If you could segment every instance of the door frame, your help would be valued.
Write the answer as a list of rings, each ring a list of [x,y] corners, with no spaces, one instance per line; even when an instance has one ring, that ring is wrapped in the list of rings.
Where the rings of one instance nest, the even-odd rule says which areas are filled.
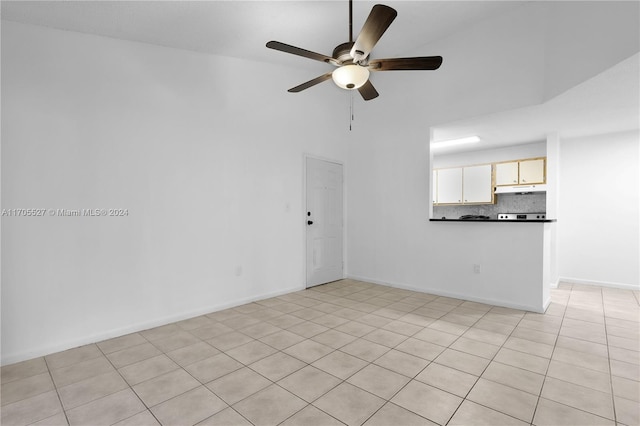
[[[342,269],[342,280],[347,277],[346,271],[347,261],[347,225],[346,204],[347,200],[346,181],[346,168],[343,161],[333,159],[321,156],[305,153],[303,153],[302,163],[303,161],[302,194],[302,218],[301,222],[302,230],[302,252],[304,253],[303,260],[303,275],[302,280],[304,289],[310,288],[307,282],[307,223],[307,159],[312,159],[319,160],[340,165],[342,168],[342,220],[342,229],[343,239],[342,244],[343,248]]]

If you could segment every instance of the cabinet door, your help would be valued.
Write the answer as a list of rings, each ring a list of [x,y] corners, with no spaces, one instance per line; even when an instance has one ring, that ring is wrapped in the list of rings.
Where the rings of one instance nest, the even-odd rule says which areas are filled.
[[[520,161],[519,166],[519,184],[536,184],[545,182],[545,163],[544,159],[538,159],[534,160],[530,160]]]
[[[437,179],[437,200],[438,204],[455,204],[462,203],[462,168],[453,168],[449,169],[439,169]]]
[[[432,197],[433,203],[437,203],[437,170],[433,170],[432,175]]]
[[[463,197],[464,203],[492,203],[492,169],[490,164],[482,165],[467,167],[463,168]]]
[[[517,162],[499,163],[495,164],[496,170],[496,186],[505,185],[518,185],[518,162]]]

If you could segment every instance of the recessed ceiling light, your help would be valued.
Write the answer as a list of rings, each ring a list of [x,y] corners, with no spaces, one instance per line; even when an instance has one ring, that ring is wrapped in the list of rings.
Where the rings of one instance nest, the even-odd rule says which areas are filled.
[[[442,141],[433,142],[430,144],[432,148],[439,148],[452,146],[466,144],[475,143],[480,142],[481,139],[477,136],[469,136],[466,137],[454,139]]]

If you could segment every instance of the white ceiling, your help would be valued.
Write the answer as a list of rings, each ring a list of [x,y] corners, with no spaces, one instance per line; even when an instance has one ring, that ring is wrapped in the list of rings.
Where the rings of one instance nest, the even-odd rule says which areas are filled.
[[[265,48],[266,41],[276,40],[330,56],[335,46],[348,40],[348,1],[264,1],[1,1],[2,19],[218,55],[235,57],[312,70],[319,75],[332,67],[325,64]],[[638,60],[637,56],[541,105],[535,106],[438,126],[434,130],[435,139],[448,139],[475,133],[483,138],[483,142],[470,148],[462,147],[438,151],[444,153],[473,149],[483,149],[544,140],[546,134],[555,130],[565,137],[621,130],[638,125],[639,107]],[[524,5],[525,1],[406,1],[384,0],[398,11],[398,16],[374,50],[373,57],[387,57],[433,55],[439,52],[424,51],[427,44],[468,28],[472,24]],[[356,37],[374,2],[370,1],[354,1],[354,37]]]
[[[276,40],[331,56],[334,47],[348,40],[348,0],[326,1],[2,1],[2,19],[195,51],[294,66],[325,72],[327,65],[310,60],[267,49],[266,42]],[[428,54],[419,50],[421,46],[460,30],[475,22],[523,5],[521,1],[405,1],[385,0],[398,11],[398,16],[374,51],[374,57],[422,56]],[[376,1],[354,1],[353,28],[355,38]]]
[[[448,140],[473,135],[481,136],[482,142],[473,145],[436,149],[435,154],[448,154],[456,152],[497,148],[501,146],[522,144],[539,141],[545,141],[548,134],[557,132],[561,138],[570,138],[631,130],[640,128],[640,54],[637,54],[543,104],[470,119],[438,126],[433,129],[434,140]]]

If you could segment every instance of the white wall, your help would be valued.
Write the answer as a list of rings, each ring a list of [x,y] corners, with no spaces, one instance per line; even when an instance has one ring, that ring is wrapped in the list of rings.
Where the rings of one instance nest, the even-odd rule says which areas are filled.
[[[548,281],[549,268],[548,235],[551,223],[511,223],[429,222],[426,230],[416,229],[414,234],[424,238],[424,246],[417,251],[414,241],[407,241],[402,253],[394,254],[387,250],[377,250],[377,261],[361,269],[350,267],[349,276],[356,279],[489,304],[538,312],[544,312],[550,301]],[[410,269],[400,269],[408,262],[415,262]],[[480,265],[480,273],[474,273],[474,265]]]
[[[130,212],[127,217],[2,217],[2,360],[4,364],[282,292],[304,287],[303,153],[345,161],[347,122],[340,109],[325,107],[331,102],[340,102],[335,91],[317,91],[314,96],[297,96],[285,92],[293,83],[309,78],[304,73],[269,65],[8,22],[2,22],[2,207],[59,209],[124,208]]]
[[[546,149],[547,153],[546,164],[546,180],[547,184],[546,199],[546,208],[547,218],[552,218],[557,219],[558,215],[559,194],[560,180],[559,182],[560,164],[560,139],[557,131],[547,135]],[[557,223],[550,228],[550,273],[549,282],[551,286],[556,289],[559,283],[558,256]]]
[[[560,142],[560,178],[558,216],[558,252],[560,281],[565,281],[619,286],[640,289],[640,210],[639,205],[640,189],[639,176],[640,164],[639,157],[640,133],[636,131],[564,140]]]
[[[407,125],[401,121],[397,123],[369,123],[366,137],[351,142],[347,182],[349,187],[348,211],[349,249],[348,276],[373,282],[384,283],[399,287],[541,312],[545,305],[545,270],[544,245],[547,237],[543,223],[469,223],[429,222],[429,160],[428,141],[423,132],[410,128],[405,129],[401,150],[393,135]],[[481,274],[473,273],[473,264],[481,264]],[[406,120],[411,121],[414,117],[407,115]]]

